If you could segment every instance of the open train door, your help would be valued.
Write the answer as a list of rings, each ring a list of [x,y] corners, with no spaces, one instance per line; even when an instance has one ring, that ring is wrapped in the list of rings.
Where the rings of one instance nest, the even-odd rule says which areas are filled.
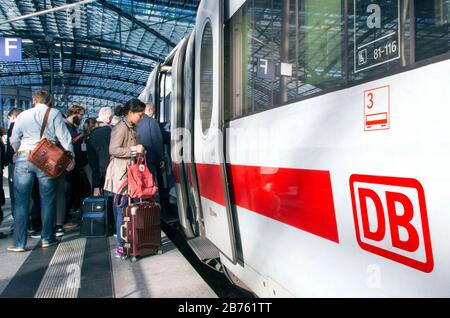
[[[140,94],[138,98],[144,103],[148,103],[150,102],[154,104],[157,109],[158,107],[158,100],[157,96],[159,96],[159,87],[158,78],[159,74],[160,64],[157,64],[150,74],[146,84],[146,86],[142,93]]]
[[[192,224],[189,220],[190,216],[188,192],[189,186],[188,186],[185,166],[183,162],[184,146],[184,139],[189,139],[189,136],[185,136],[184,121],[184,100],[183,96],[184,90],[184,72],[184,67],[186,50],[188,39],[184,38],[177,47],[177,51],[174,56],[172,66],[172,97],[171,126],[172,131],[171,136],[171,149],[172,163],[175,179],[175,184],[178,212],[180,224],[187,238],[193,238],[194,234],[192,228]]]
[[[195,142],[194,149],[206,238],[212,242],[220,251],[226,257],[235,264],[237,260],[235,238],[230,202],[225,161],[224,146],[223,72],[224,66],[223,46],[224,30],[224,0],[203,0],[198,9],[195,36],[195,76],[197,84],[195,88],[195,121],[194,125]]]

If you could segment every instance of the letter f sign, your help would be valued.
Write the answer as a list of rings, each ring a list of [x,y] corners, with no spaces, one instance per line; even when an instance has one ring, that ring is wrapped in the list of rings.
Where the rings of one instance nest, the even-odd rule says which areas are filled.
[[[11,53],[11,49],[18,49],[17,45],[18,39],[16,38],[5,38],[5,56],[8,57],[9,57]]]
[[[21,39],[19,38],[0,38],[0,61],[2,61],[17,62],[22,61],[21,43]]]

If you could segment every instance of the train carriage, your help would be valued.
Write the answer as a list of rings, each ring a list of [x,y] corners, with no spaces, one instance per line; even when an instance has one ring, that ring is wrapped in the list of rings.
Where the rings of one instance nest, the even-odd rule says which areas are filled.
[[[408,297],[450,296],[450,254],[448,246],[450,229],[450,139],[447,135],[450,93],[449,29],[450,1],[374,0],[203,0],[199,7],[195,30],[175,48],[163,64],[154,69],[140,98],[157,104],[160,122],[171,122],[171,155],[180,225],[200,259],[226,273],[232,281],[261,297]],[[172,85],[164,85],[170,76]]]

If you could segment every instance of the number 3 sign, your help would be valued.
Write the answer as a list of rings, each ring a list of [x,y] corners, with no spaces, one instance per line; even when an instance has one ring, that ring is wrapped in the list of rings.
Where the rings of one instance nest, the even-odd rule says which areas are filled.
[[[364,131],[381,130],[386,130],[390,128],[390,85],[381,87],[365,91],[364,94]]]

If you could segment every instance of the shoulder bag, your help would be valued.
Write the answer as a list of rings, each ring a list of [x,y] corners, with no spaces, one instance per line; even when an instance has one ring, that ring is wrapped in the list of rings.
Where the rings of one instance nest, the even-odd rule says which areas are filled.
[[[29,154],[28,161],[29,161],[38,168],[51,178],[56,178],[60,176],[66,169],[70,163],[72,159],[70,152],[62,150],[62,149],[55,145],[45,138],[42,138],[47,124],[51,108],[49,107],[46,112],[40,134],[40,141],[33,151]]]

